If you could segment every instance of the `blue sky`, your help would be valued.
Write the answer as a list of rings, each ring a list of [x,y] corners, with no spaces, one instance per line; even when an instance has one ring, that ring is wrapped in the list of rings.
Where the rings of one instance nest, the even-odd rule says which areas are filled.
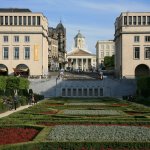
[[[150,12],[150,1],[148,0],[0,0],[1,8],[28,8],[32,10],[30,11],[37,12],[43,12],[44,15],[48,18],[49,22],[49,26],[56,27],[57,24],[62,20],[63,25],[66,27],[67,33],[67,51],[70,51],[73,46],[74,42],[74,36],[78,33],[78,29],[84,35],[86,39],[87,49],[92,52],[95,53],[96,51],[95,46],[97,41],[100,40],[106,40],[113,39],[114,37],[114,25],[115,19],[119,16],[121,12],[127,11],[131,12],[135,12],[139,11],[144,12]]]

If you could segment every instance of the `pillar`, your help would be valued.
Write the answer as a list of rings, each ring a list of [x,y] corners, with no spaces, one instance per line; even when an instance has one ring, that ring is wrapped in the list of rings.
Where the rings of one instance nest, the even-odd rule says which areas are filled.
[[[81,60],[82,70],[83,72],[83,57]]]

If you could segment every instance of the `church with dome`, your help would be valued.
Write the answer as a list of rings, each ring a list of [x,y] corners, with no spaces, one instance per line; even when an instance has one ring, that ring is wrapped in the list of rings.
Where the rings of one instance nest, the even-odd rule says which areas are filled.
[[[86,45],[85,38],[80,32],[80,30],[77,35],[74,38],[74,48],[70,51],[67,53],[67,61],[68,63],[66,67],[70,70],[77,71],[75,70],[86,71],[94,71],[96,68],[96,55],[91,53],[91,52],[86,49]]]

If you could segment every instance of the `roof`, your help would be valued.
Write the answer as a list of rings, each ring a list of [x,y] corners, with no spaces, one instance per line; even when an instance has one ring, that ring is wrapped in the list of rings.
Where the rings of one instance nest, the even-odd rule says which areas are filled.
[[[64,27],[62,23],[61,24],[61,20],[60,22],[57,26],[56,28],[58,29],[59,28],[64,29]]]
[[[0,12],[8,12],[12,13],[17,12],[31,12],[31,10],[30,9],[26,9],[14,8],[0,8]]]
[[[95,55],[87,51],[80,49],[74,49],[73,51],[69,52],[68,52],[67,56],[93,56]]]
[[[80,32],[80,30],[77,35],[76,34],[75,38],[85,38]]]

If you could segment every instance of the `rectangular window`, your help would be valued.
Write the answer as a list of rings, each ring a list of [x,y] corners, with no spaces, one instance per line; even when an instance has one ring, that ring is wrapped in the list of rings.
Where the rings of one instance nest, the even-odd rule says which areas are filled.
[[[136,16],[133,16],[133,24],[136,25]]]
[[[141,16],[138,16],[138,25],[141,25]]]
[[[140,37],[138,36],[134,36],[134,42],[140,42]]]
[[[19,16],[19,25],[22,25],[22,16]]]
[[[28,25],[31,25],[31,16],[28,16]]]
[[[103,96],[103,88],[100,88],[100,92],[99,90],[100,96]]]
[[[134,47],[134,59],[140,59],[140,47]]]
[[[109,51],[106,51],[106,56],[109,56]]]
[[[40,25],[41,23],[40,16],[38,16],[37,19],[37,25]]]
[[[14,25],[17,25],[17,16],[14,16]]]
[[[36,17],[34,16],[32,17],[32,21],[33,23],[31,24],[36,25]]]
[[[8,25],[8,16],[5,16],[5,25]]]
[[[132,25],[132,16],[129,16],[129,25]]]
[[[14,59],[19,59],[19,47],[14,47]]]
[[[26,20],[26,16],[23,16],[23,25],[26,25],[27,24]]]
[[[0,25],[3,25],[3,16],[0,16]]]
[[[9,55],[9,48],[8,47],[4,47],[3,50],[3,59],[8,59]]]
[[[104,55],[104,52],[101,52],[101,56],[103,59]]]
[[[146,16],[143,16],[143,25],[147,24],[146,23]]]
[[[150,59],[150,47],[145,47],[145,59]]]
[[[150,42],[150,36],[145,36],[145,42]]]
[[[147,16],[147,24],[150,25],[150,16]]]
[[[8,36],[3,36],[3,40],[4,42],[8,42]]]
[[[25,36],[24,42],[25,41],[26,42],[30,42],[30,36]]]
[[[24,52],[24,59],[30,59],[30,47],[25,47]]]
[[[19,42],[19,36],[14,36],[14,42]]]
[[[9,19],[10,25],[13,25],[13,17],[11,15]]]
[[[124,25],[127,25],[127,16],[124,16]]]

